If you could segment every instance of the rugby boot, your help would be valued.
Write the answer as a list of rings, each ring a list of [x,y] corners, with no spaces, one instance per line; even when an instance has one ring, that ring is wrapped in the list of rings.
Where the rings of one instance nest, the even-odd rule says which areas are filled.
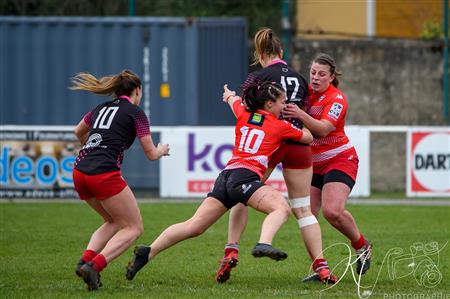
[[[372,247],[372,243],[368,240],[367,239],[365,245],[356,251],[357,258],[356,265],[356,271],[358,275],[362,275],[365,274],[370,267],[371,263]]]
[[[127,280],[132,280],[135,276],[139,270],[147,264],[149,260],[148,257],[151,249],[150,246],[142,245],[137,245],[134,250],[134,254],[132,259],[128,264],[126,268],[127,269],[126,276]]]
[[[80,272],[81,276],[86,284],[89,291],[97,290],[100,286],[100,276],[99,272],[95,271],[92,262],[82,265],[79,272]]]
[[[75,271],[76,275],[84,279],[82,276],[81,271],[81,267],[86,264],[83,259],[80,259],[80,260],[77,264]],[[98,274],[98,283],[99,287],[102,287],[101,276],[99,272]]]
[[[325,284],[334,284],[338,282],[338,278],[334,275],[331,272],[329,268],[323,268],[308,276],[301,281],[304,282],[312,282],[316,281],[321,282]]]
[[[80,259],[76,266],[75,272],[78,277],[82,277],[81,272],[81,267],[86,264],[83,259]]]
[[[268,244],[261,243],[257,243],[251,252],[254,257],[268,257],[277,261],[283,260],[287,258],[288,254],[276,248],[272,247],[272,245]]]
[[[239,261],[238,256],[238,252],[233,250],[221,260],[221,263],[216,273],[216,281],[219,283],[223,283],[227,281],[230,277],[232,268],[236,267],[237,266]]]

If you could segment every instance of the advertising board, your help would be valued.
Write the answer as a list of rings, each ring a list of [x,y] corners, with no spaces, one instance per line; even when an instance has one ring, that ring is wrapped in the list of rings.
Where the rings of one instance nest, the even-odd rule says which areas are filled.
[[[78,141],[73,133],[73,129],[37,127],[33,127],[14,130],[0,130],[0,198],[69,198],[78,197],[73,187],[72,172],[74,162],[80,148]]]
[[[434,129],[424,130],[410,129],[407,134],[407,196],[422,196],[428,197],[432,196],[445,197],[450,197],[450,129],[444,130],[438,130]]]
[[[203,197],[211,190],[217,175],[225,166],[232,154],[234,138],[234,127],[178,127],[161,131],[161,142],[170,144],[171,159],[162,159],[160,170],[160,197]],[[369,163],[369,132],[366,128],[356,126],[347,128],[346,132],[357,151],[360,159],[357,182],[350,196],[370,196]],[[281,165],[277,166],[267,183],[282,192],[286,192],[286,187],[283,179]]]

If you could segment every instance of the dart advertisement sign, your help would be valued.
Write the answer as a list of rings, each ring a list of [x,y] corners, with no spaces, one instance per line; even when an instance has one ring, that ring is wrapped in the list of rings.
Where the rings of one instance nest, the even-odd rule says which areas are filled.
[[[412,129],[408,132],[407,139],[407,195],[421,197],[450,197],[450,128],[442,130],[431,129],[417,130]]]

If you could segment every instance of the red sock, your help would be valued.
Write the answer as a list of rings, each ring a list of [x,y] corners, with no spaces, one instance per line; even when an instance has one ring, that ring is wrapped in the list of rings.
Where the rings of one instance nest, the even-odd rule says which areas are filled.
[[[83,252],[82,259],[85,263],[87,263],[91,261],[95,258],[96,255],[97,257],[97,252],[88,249]]]
[[[98,254],[92,261],[93,263],[93,267],[95,271],[100,272],[107,266],[107,262],[105,258],[102,254]]]
[[[351,242],[352,247],[356,250],[360,249],[361,248],[365,245],[366,241],[366,240],[363,235],[364,234],[360,234],[360,238],[356,241],[355,242]]]
[[[239,244],[237,243],[227,243],[225,246],[224,251],[224,255],[225,257],[229,255],[230,253],[235,252],[236,252],[236,255],[239,251]]]
[[[317,258],[319,259],[315,259],[313,263],[313,268],[314,272],[316,272],[324,268],[328,268],[328,264],[326,260],[327,259],[321,258]]]
[[[224,252],[225,256],[229,255],[231,252],[236,251],[234,252],[238,253],[238,249],[234,248],[225,248]]]

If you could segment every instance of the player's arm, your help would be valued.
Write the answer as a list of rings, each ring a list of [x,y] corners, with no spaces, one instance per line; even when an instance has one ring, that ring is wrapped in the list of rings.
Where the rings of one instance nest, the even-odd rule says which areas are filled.
[[[164,156],[169,156],[169,145],[160,143],[156,146],[155,146],[151,136],[149,120],[146,115],[142,110],[138,110],[135,116],[134,120],[135,124],[136,136],[138,137],[144,152],[146,156],[149,160],[157,160]]]
[[[139,138],[139,140],[146,156],[149,160],[157,160],[161,158],[163,156],[168,156],[169,154],[169,145],[167,144],[163,144],[159,143],[155,146],[151,136],[150,134],[144,136]]]
[[[309,144],[313,141],[313,136],[308,128],[304,127],[303,128],[302,130],[303,134],[300,140],[298,140],[302,143]]]
[[[74,129],[74,133],[79,141],[83,146],[85,144],[88,138],[90,127],[86,122],[84,118],[83,118]]]
[[[325,137],[330,133],[335,130],[335,126],[327,119],[316,119],[312,117],[307,113],[301,109],[296,105],[288,104],[283,111],[283,116],[292,117],[300,119],[306,127],[308,127],[311,132],[314,136],[321,137]]]
[[[229,89],[227,84],[224,85],[223,102],[229,103],[228,104],[236,117],[236,114],[233,108],[233,104],[237,101],[240,100],[240,97],[236,96],[236,92]]]
[[[313,141],[313,137],[310,131],[305,126],[303,129],[299,129],[294,126],[294,125],[289,123],[285,121],[282,121],[280,125],[285,127],[279,127],[283,135],[281,138],[284,139],[289,139],[300,142],[305,144],[309,144]]]

